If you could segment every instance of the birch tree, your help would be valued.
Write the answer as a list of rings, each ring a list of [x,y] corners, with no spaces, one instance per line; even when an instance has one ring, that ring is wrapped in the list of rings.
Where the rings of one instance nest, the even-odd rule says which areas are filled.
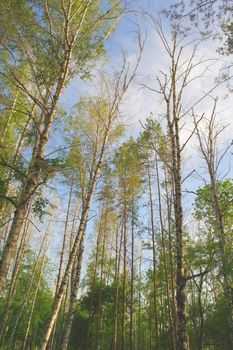
[[[73,76],[77,74],[84,76],[88,74],[88,64],[101,54],[104,40],[110,33],[112,29],[112,22],[108,19],[115,17],[119,12],[119,3],[110,3],[108,8],[103,9],[101,2],[86,1],[88,2],[68,0],[57,4],[48,1],[38,2],[33,7],[26,1],[20,4],[23,16],[16,17],[14,13],[14,6],[8,2],[4,3],[4,9],[11,17],[13,36],[8,27],[4,27],[6,41],[11,36],[12,46],[8,49],[11,53],[10,61],[3,56],[1,63],[1,76],[15,86],[31,104],[36,103],[35,111],[29,115],[33,121],[36,132],[34,147],[24,183],[22,187],[9,234],[1,259],[0,272],[0,286],[1,288],[7,275],[12,256],[17,247],[20,232],[29,204],[30,198],[46,180],[47,174],[43,172],[46,162],[46,147],[58,106],[59,100],[64,88]],[[28,65],[23,77],[17,61],[18,57],[27,59]],[[39,19],[38,13],[42,13]]]
[[[102,93],[97,101],[97,106],[96,106],[98,113],[103,118],[102,141],[96,154],[95,165],[93,175],[89,182],[87,189],[85,201],[76,237],[65,271],[61,284],[55,298],[46,332],[41,343],[41,350],[46,349],[53,327],[58,315],[62,300],[68,280],[68,277],[71,271],[81,243],[83,238],[85,225],[88,218],[89,209],[96,185],[98,179],[101,171],[104,160],[106,150],[109,140],[111,140],[111,133],[117,118],[120,104],[124,95],[133,79],[136,73],[141,57],[143,49],[143,43],[139,34],[139,54],[135,65],[131,71],[130,71],[125,57],[121,71],[116,76],[110,87],[105,79],[104,79],[101,86]]]

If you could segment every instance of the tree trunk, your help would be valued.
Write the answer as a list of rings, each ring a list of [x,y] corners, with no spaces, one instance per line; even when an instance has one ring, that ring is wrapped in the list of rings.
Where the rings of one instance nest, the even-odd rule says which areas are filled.
[[[61,346],[61,350],[66,350],[68,347],[69,340],[73,322],[75,310],[76,300],[79,286],[80,280],[82,261],[84,246],[84,236],[83,234],[82,242],[80,242],[80,246],[79,251],[77,258],[77,263],[75,263],[73,269],[71,279],[72,280],[71,285],[70,305],[69,306],[68,317],[66,323],[65,329]],[[84,230],[85,231],[86,229],[86,224]]]
[[[125,202],[124,201],[123,218],[123,233],[124,241],[123,239],[124,245],[124,249],[123,268],[123,295],[122,314],[122,350],[125,350],[126,336],[126,308],[127,288],[127,206]]]
[[[118,348],[118,314],[119,294],[119,289],[120,271],[121,253],[122,249],[123,237],[123,230],[124,232],[123,225],[123,219],[122,221],[122,225],[120,239],[119,253],[117,250],[118,245],[117,243],[118,235],[117,233],[116,242],[116,258],[115,277],[115,289],[116,287],[115,296],[114,317],[114,350],[117,350]]]
[[[37,298],[37,296],[39,289],[41,280],[43,275],[45,262],[46,260],[46,256],[45,252],[41,264],[39,276],[37,284],[33,298],[30,312],[26,328],[26,330],[22,347],[23,350],[26,350],[27,348],[27,342],[30,329],[33,315]]]
[[[55,323],[58,316],[58,313],[60,309],[63,296],[65,292],[71,270],[73,266],[74,262],[76,256],[80,246],[80,242],[82,241],[84,233],[85,224],[87,220],[90,206],[92,198],[96,185],[97,180],[101,169],[106,147],[107,142],[110,130],[112,120],[110,119],[107,127],[106,128],[106,134],[105,134],[100,152],[99,160],[98,162],[89,186],[84,207],[82,211],[80,222],[77,235],[68,261],[66,269],[59,288],[55,297],[47,328],[41,343],[40,350],[45,350],[47,346],[52,331]]]
[[[186,279],[184,265],[183,233],[183,214],[182,201],[181,178],[181,156],[180,139],[179,116],[180,111],[179,98],[176,93],[177,75],[177,66],[178,62],[175,60],[176,40],[176,35],[173,40],[172,68],[171,69],[171,97],[167,101],[167,118],[168,132],[170,140],[170,144],[172,160],[172,164],[171,169],[173,177],[174,191],[174,215],[175,221],[176,243],[176,293],[177,315],[177,349],[182,350],[189,350],[187,325],[186,306]],[[170,111],[170,102],[172,107],[172,111]],[[170,112],[172,115],[172,122],[171,119]]]
[[[29,232],[29,228],[30,222],[26,221],[24,225],[22,238],[20,244],[16,257],[14,265],[13,272],[11,277],[11,281],[9,290],[7,298],[6,305],[4,309],[4,316],[1,325],[0,340],[0,344],[4,343],[3,342],[6,331],[6,326],[11,314],[10,309],[12,303],[14,298],[15,290],[15,286],[17,279],[17,277],[20,266],[27,243],[27,237]]]
[[[0,290],[2,289],[4,281],[7,276],[9,267],[12,257],[15,252],[19,238],[21,228],[25,218],[26,213],[29,207],[30,200],[36,190],[41,184],[39,181],[42,166],[43,168],[46,147],[56,111],[57,105],[64,87],[67,77],[70,64],[72,51],[75,38],[74,34],[72,41],[69,43],[64,60],[61,65],[61,70],[58,78],[55,92],[53,96],[51,107],[49,113],[44,110],[42,112],[44,123],[43,129],[40,135],[38,146],[29,168],[28,176],[20,197],[19,204],[16,209],[11,228],[3,253],[0,264]]]
[[[30,275],[29,278],[29,283],[27,287],[27,289],[22,301],[20,310],[15,321],[14,326],[9,342],[9,347],[12,346],[13,340],[14,340],[14,336],[21,318],[23,314],[24,310],[25,307],[28,301],[29,294],[33,285],[34,279],[38,265],[40,257],[42,252],[45,248],[46,243],[48,239],[50,225],[50,221],[47,227],[46,232],[41,243],[40,249],[34,266],[31,277]]]
[[[217,138],[220,132],[216,130],[215,119],[215,112],[216,108],[217,100],[215,100],[208,126],[208,132],[207,136],[202,136],[198,128],[198,125],[196,121],[195,122],[200,148],[200,150],[206,163],[210,179],[211,191],[212,206],[216,221],[218,237],[219,251],[221,259],[221,267],[223,278],[223,290],[227,305],[228,318],[227,320],[228,324],[229,338],[230,346],[233,347],[233,292],[232,281],[228,273],[229,264],[227,254],[227,246],[226,235],[224,225],[224,220],[223,213],[220,206],[219,199],[217,183],[217,169],[214,167],[217,162],[218,154],[216,154],[216,146]]]
[[[59,270],[58,273],[56,286],[56,290],[55,295],[57,292],[59,287],[61,276],[62,271],[63,263],[64,256],[66,243],[68,231],[68,225],[70,213],[70,209],[72,196],[73,184],[72,184],[70,188],[68,203],[67,208],[65,223],[62,246],[60,256]]]
[[[100,217],[99,227],[97,236],[96,247],[96,252],[94,268],[91,292],[89,307],[89,312],[87,328],[86,340],[86,344],[85,346],[86,350],[90,349],[89,348],[90,336],[90,327],[92,319],[93,308],[93,304],[94,300],[93,301],[94,293],[94,287],[95,289],[97,271],[99,256],[99,250],[101,237],[102,231],[102,222],[104,205],[102,205]]]
[[[158,350],[160,349],[159,333],[158,324],[158,320],[157,301],[157,285],[156,281],[157,277],[156,272],[157,269],[156,264],[156,256],[155,235],[154,218],[153,199],[152,190],[151,179],[151,175],[150,168],[149,159],[147,159],[147,166],[149,191],[150,211],[151,226],[152,234],[152,239],[153,259],[153,293],[154,313],[155,327],[156,341],[156,345]]]
[[[10,170],[6,179],[6,185],[5,183],[6,189],[6,196],[9,196],[10,189],[12,180],[14,175],[14,167],[17,159],[23,146],[25,138],[25,135],[27,131],[30,124],[30,120],[31,120],[30,116],[29,116],[25,124],[21,134],[20,134],[17,142],[15,151],[9,166],[10,166]],[[0,203],[0,218],[1,216],[2,218],[5,207],[5,204],[4,201],[1,205]],[[35,106],[35,104],[32,108],[31,114],[32,113],[33,113]]]
[[[130,348],[131,350],[135,347],[133,345],[135,341],[135,337],[134,318],[134,199],[132,195],[132,203],[131,208],[132,212],[131,225],[131,280],[130,299]]]
[[[141,300],[142,290],[141,286],[142,282],[142,242],[139,243],[141,243],[140,246],[139,263],[139,274],[138,291],[138,335],[137,346],[138,350],[142,349],[141,348],[141,312]]]
[[[79,202],[77,198],[75,209],[70,236],[69,243],[69,255],[72,249],[74,237],[76,226],[77,221],[78,217],[79,207]],[[56,327],[57,323],[56,321],[54,327],[49,343],[48,348],[51,349],[55,349],[58,347],[58,343],[60,344],[59,340],[58,339],[55,335],[56,335]],[[68,282],[66,290],[66,296],[68,292],[69,282]],[[57,280],[56,291],[57,291],[59,286],[58,281],[58,277]],[[61,261],[60,259],[60,264],[59,269],[61,265]],[[63,239],[64,241],[64,237],[63,235]],[[69,278],[70,280],[70,275]],[[60,282],[60,277],[59,280]]]
[[[102,311],[103,311],[101,306],[102,296],[102,290],[104,279],[104,264],[106,239],[107,232],[106,228],[107,220],[107,212],[105,208],[104,218],[103,235],[103,242],[101,258],[101,262],[100,279],[100,287],[98,295],[97,314],[96,336],[96,349],[99,350],[100,350],[101,339],[100,335],[102,326]]]
[[[155,154],[155,162],[156,170],[157,184],[158,196],[159,212],[160,230],[161,234],[162,250],[163,261],[165,273],[166,288],[167,300],[168,311],[169,321],[171,332],[171,339],[172,349],[175,350],[175,340],[176,342],[175,336],[172,317],[171,303],[170,296],[170,290],[168,273],[167,268],[166,250],[165,245],[165,235],[164,230],[163,215],[162,211],[161,194],[160,183],[159,168],[157,154]]]
[[[167,213],[168,231],[169,251],[169,258],[170,274],[172,298],[172,306],[174,330],[175,346],[177,342],[177,309],[176,305],[175,288],[175,281],[174,266],[173,259],[172,238],[172,231],[171,233],[172,227],[171,229],[172,216],[171,218],[172,212],[171,214],[172,206],[171,201],[168,189],[168,177],[166,169],[165,169],[164,173],[165,177],[165,188],[167,201]]]
[[[84,233],[85,224],[88,218],[89,209],[96,185],[102,166],[109,136],[110,131],[111,133],[112,124],[117,115],[120,103],[123,97],[123,96],[134,77],[139,64],[143,48],[140,44],[140,53],[131,76],[128,76],[128,71],[125,72],[125,66],[124,64],[119,76],[116,79],[115,86],[116,90],[114,91],[113,102],[109,106],[109,113],[108,118],[105,124],[104,133],[102,138],[100,147],[98,160],[95,168],[93,171],[93,176],[91,176],[86,195],[80,221],[78,232],[75,240],[73,246],[67,265],[64,275],[59,288],[55,297],[47,328],[41,342],[40,350],[46,350],[48,342],[55,323],[60,309],[63,296],[65,292],[71,270],[73,266],[75,258],[77,255]],[[123,80],[123,86],[122,83],[122,78]]]
[[[232,348],[233,346],[233,287],[230,280],[228,272],[228,267],[229,265],[227,256],[226,243],[225,232],[223,220],[223,216],[220,209],[217,191],[217,185],[214,172],[213,174],[209,168],[210,172],[213,202],[213,208],[215,213],[217,224],[218,229],[219,249],[221,257],[222,270],[223,278],[223,285],[224,293],[227,303],[228,316],[229,338]]]

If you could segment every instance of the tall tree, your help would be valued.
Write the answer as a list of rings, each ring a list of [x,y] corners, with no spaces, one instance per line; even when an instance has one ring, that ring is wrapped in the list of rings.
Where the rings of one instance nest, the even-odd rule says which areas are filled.
[[[106,149],[111,138],[117,118],[120,104],[124,95],[133,79],[137,70],[141,57],[143,49],[143,44],[141,40],[141,36],[139,34],[139,46],[140,52],[132,72],[130,72],[126,64],[126,57],[124,60],[122,68],[120,72],[112,83],[112,86],[107,85],[105,78],[102,82],[102,96],[98,97],[94,109],[97,116],[102,120],[101,137],[101,141],[98,148],[94,164],[93,175],[88,184],[85,201],[81,217],[77,234],[73,246],[60,287],[55,297],[54,304],[51,312],[50,319],[46,332],[44,335],[41,345],[41,350],[46,348],[49,339],[61,305],[62,300],[68,280],[69,275],[73,266],[75,258],[76,257],[83,237],[90,206],[96,185],[98,179],[103,165]],[[89,112],[91,116],[91,108]],[[112,90],[112,96],[110,94]]]
[[[5,79],[14,84],[24,95],[28,99],[36,104],[35,112],[31,116],[36,132],[33,153],[22,188],[7,241],[2,255],[0,269],[0,289],[7,275],[8,270],[12,255],[17,247],[20,233],[29,204],[30,199],[40,185],[46,181],[46,162],[45,153],[48,140],[60,97],[65,86],[75,74],[84,74],[88,68],[87,64],[102,52],[103,42],[111,31],[112,23],[109,19],[109,15],[113,17],[120,12],[118,3],[110,2],[107,9],[102,6],[101,2],[94,2],[90,0],[86,2],[67,0],[57,4],[53,2],[37,2],[34,6],[30,6],[30,2],[25,1],[19,5],[24,16],[15,17],[14,6],[7,2],[5,4],[8,13],[13,16],[11,28],[4,27],[6,37],[12,36],[12,57],[25,57],[29,63],[27,75],[32,81],[30,86],[22,77],[13,58],[11,64],[5,61],[1,62],[3,66],[1,73]],[[38,17],[38,13],[43,14]]]
[[[215,99],[210,119],[206,121],[206,127],[204,127],[205,133],[196,123],[196,130],[199,143],[199,151],[206,164],[210,181],[210,192],[211,200],[209,204],[212,208],[214,219],[213,223],[217,232],[221,259],[222,272],[224,281],[223,286],[224,292],[227,303],[228,315],[229,339],[233,347],[233,299],[232,278],[232,274],[230,269],[230,265],[228,249],[230,239],[228,230],[224,222],[225,210],[227,213],[230,209],[230,205],[231,199],[225,204],[226,208],[222,205],[219,190],[219,167],[225,156],[232,144],[228,145],[222,153],[218,149],[217,144],[219,135],[224,131],[225,126],[218,128],[215,121],[217,100]],[[198,203],[204,205],[204,195],[201,202],[200,196]]]

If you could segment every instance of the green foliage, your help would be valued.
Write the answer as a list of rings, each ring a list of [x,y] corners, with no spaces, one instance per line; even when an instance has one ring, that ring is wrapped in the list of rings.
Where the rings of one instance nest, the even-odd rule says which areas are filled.
[[[79,0],[58,2],[53,0],[47,1],[16,0],[12,1],[5,0],[1,2],[0,14],[1,26],[0,34],[1,38],[0,77],[1,82],[0,95],[1,120],[0,129],[0,178],[4,186],[2,192],[6,194],[9,190],[10,184],[6,184],[5,180],[10,177],[12,183],[18,187],[23,187],[29,164],[28,159],[28,154],[33,154],[32,148],[37,140],[38,136],[46,123],[44,116],[50,109],[54,102],[55,91],[61,82],[61,76],[66,76],[64,85],[68,84],[71,78],[78,76],[82,79],[89,79],[91,75],[91,70],[93,66],[105,53],[104,43],[106,38],[114,31],[116,19],[121,10],[120,2],[114,0],[106,2],[101,0],[97,1],[83,2]],[[48,159],[43,162],[41,175],[44,180],[49,179],[58,171],[64,168],[64,164],[58,159]],[[71,61],[69,67],[65,67],[68,46],[72,46]],[[9,204],[1,198],[1,216],[2,209],[7,211]],[[62,112],[56,116],[57,122],[59,117]],[[15,154],[17,148],[20,154]],[[69,23],[67,28],[67,19]]]
[[[113,162],[115,168],[114,173],[119,182],[119,186],[121,191],[123,201],[129,201],[132,196],[136,197],[141,189],[142,183],[142,173],[143,175],[142,159],[138,143],[131,137],[128,142],[123,143],[116,152]]]
[[[220,294],[216,304],[209,304],[208,306],[207,313],[204,325],[205,333],[206,338],[209,339],[209,343],[213,344],[213,350],[231,350],[229,339],[229,334],[227,330],[228,329],[227,322],[227,313],[226,304],[223,296]]]
[[[38,217],[40,221],[42,221],[44,217],[47,213],[47,211],[46,209],[49,203],[49,201],[48,199],[41,196],[37,196],[34,201],[33,205],[32,206],[34,214]]]
[[[225,39],[224,48],[223,46],[220,50],[221,53],[228,55],[232,55],[233,53],[233,22],[228,24],[223,25],[223,30],[225,35]]]
[[[140,149],[144,158],[148,158],[150,154],[155,152],[159,155],[159,159],[168,162],[170,157],[169,148],[169,144],[167,136],[164,134],[161,123],[160,123],[154,119],[153,118],[151,114],[146,120],[145,127],[144,125],[144,130],[141,134],[138,140],[138,141],[140,145]]]
[[[103,143],[106,133],[106,128],[109,122],[109,117],[113,118],[112,126],[105,147],[106,148],[116,141],[122,135],[124,128],[115,115],[111,116],[110,114],[109,105],[106,100],[101,97],[82,97],[76,107],[76,110],[64,124],[65,134],[64,138],[69,146],[68,151],[65,155],[65,163],[68,170],[68,176],[70,172],[75,173],[75,182],[77,189],[81,195],[86,191],[90,178],[92,177],[98,163],[100,155],[102,151]]]
[[[70,116],[62,105],[56,109],[54,133],[58,132],[62,152],[60,157],[41,159],[40,180],[43,184],[52,179],[59,171],[73,184],[73,189],[67,235],[70,235],[74,196],[84,203],[90,182],[97,167],[111,116],[113,123],[105,146],[109,151],[102,167],[102,172],[98,183],[93,211],[95,216],[98,206],[104,207],[102,217],[98,213],[94,224],[88,228],[93,236],[99,235],[98,254],[95,246],[88,258],[84,282],[79,291],[74,314],[74,321],[68,349],[86,349],[86,339],[89,320],[90,340],[89,350],[113,349],[114,322],[117,282],[119,282],[118,311],[118,348],[121,348],[124,277],[123,268],[123,241],[122,204],[127,206],[126,229],[127,240],[126,305],[126,349],[129,349],[131,298],[131,233],[134,233],[135,242],[134,251],[134,339],[139,350],[155,349],[154,282],[156,289],[160,345],[161,350],[171,350],[171,330],[168,307],[175,292],[176,266],[173,199],[174,193],[169,165],[171,161],[170,143],[162,122],[158,122],[151,114],[147,119],[140,137],[136,140],[132,137],[121,145],[113,155],[115,143],[124,133],[126,127],[118,121],[118,110],[113,116],[108,99],[97,95],[81,98]],[[0,109],[1,113],[0,134],[0,213],[11,217],[12,207],[6,200],[6,196],[17,204],[31,165],[29,158],[35,155],[38,138],[47,122],[47,116],[54,102],[54,95],[65,68],[63,64],[67,54],[67,44],[77,35],[65,83],[66,87],[72,78],[91,79],[94,64],[105,55],[104,41],[115,29],[115,20],[121,12],[121,3],[116,0],[101,1],[15,0],[2,0],[0,7],[1,36],[0,79]],[[183,245],[187,278],[187,314],[191,349],[201,349],[198,343],[198,332],[203,328],[203,350],[229,350],[229,334],[227,327],[227,302],[223,292],[223,280],[219,250],[219,239],[213,203],[213,192],[210,184],[198,189],[195,204],[195,218],[199,221],[198,234],[191,238],[185,231]],[[0,324],[9,305],[6,331],[2,343],[2,349],[21,349],[32,306],[35,291],[39,286],[26,349],[37,349],[42,338],[54,299],[54,270],[48,272],[48,260],[40,275],[44,260],[26,245],[19,269],[10,304],[6,306],[11,286],[8,279],[0,299]],[[232,277],[233,180],[229,179],[217,183],[217,193],[226,237],[226,255],[229,262],[227,273]],[[144,204],[145,172],[150,166],[155,230],[155,261],[156,273],[153,272],[151,229],[148,225],[149,215],[148,204]],[[70,282],[62,303],[54,337],[54,348],[59,349],[64,330],[70,298]],[[38,190],[33,193],[32,205],[33,213],[42,222],[48,211],[49,200],[43,195],[43,191]],[[160,227],[154,168],[155,162],[161,172],[161,195],[163,236]],[[225,26],[226,42],[225,52],[230,55],[233,51],[233,24]],[[171,15],[185,11],[184,1],[171,6]],[[168,173],[168,194],[163,187],[164,168]],[[19,314],[20,318],[13,341],[13,345],[9,343]],[[63,34],[67,22],[67,12],[72,17],[67,33]],[[63,270],[67,259],[68,241],[66,241]],[[1,240],[5,243],[6,232],[2,229]],[[15,153],[20,141],[22,142],[19,154]],[[115,274],[120,260],[119,276]],[[168,76],[164,76],[166,84],[170,84]],[[86,241],[87,252],[92,248]],[[19,238],[27,238],[22,231]],[[203,0],[192,2],[202,5]],[[187,74],[180,69],[180,75]],[[175,312],[175,302],[171,311]],[[203,315],[203,325],[199,321]],[[9,276],[14,268],[10,267]]]
[[[34,254],[29,248],[26,253],[22,264],[19,270],[18,277],[16,281],[14,298],[8,309],[8,327],[4,339],[1,339],[4,345],[3,349],[5,349],[7,344],[8,344],[15,326],[17,318],[20,313],[22,314],[19,320],[14,340],[16,349],[19,349],[24,338],[27,325],[32,305],[32,302],[39,278],[42,261],[41,257],[38,263]],[[29,330],[29,338],[31,343],[33,337],[34,348],[39,345],[44,329],[45,323],[48,319],[49,313],[53,300],[52,294],[46,282],[44,272],[43,277],[40,282],[31,323],[31,326]],[[3,320],[6,310],[7,298],[0,300],[0,320]],[[25,304],[25,298],[29,292],[28,298]],[[4,292],[6,293],[9,287],[9,284]],[[20,312],[23,306],[23,313]]]
[[[216,217],[214,212],[213,201],[213,193],[211,185],[207,185],[197,190],[197,196],[195,202],[195,215],[198,220],[203,219],[206,223],[210,223],[214,227],[216,227]],[[221,182],[218,182],[217,186],[218,198],[221,213],[224,217],[224,223],[227,229],[232,225],[233,219],[233,179],[227,179]]]
[[[195,202],[195,214],[196,218],[204,223],[206,227],[205,232],[212,232],[211,237],[212,242],[209,243],[207,247],[208,251],[210,251],[212,245],[217,245],[216,251],[217,259],[215,259],[215,267],[219,272],[220,275],[222,275],[223,270],[226,271],[231,281],[233,280],[233,258],[232,260],[233,252],[232,240],[233,210],[233,179],[227,179],[217,183],[217,194],[219,206],[219,210],[223,220],[224,238],[225,243],[224,250],[225,261],[223,264],[222,257],[223,259],[221,249],[219,249],[221,237],[220,238],[221,233],[218,228],[215,210],[214,209],[213,197],[213,193],[211,185],[207,185],[202,188],[198,188],[197,195]]]
[[[43,163],[42,168],[41,175],[46,181],[50,179],[59,172],[62,172],[66,167],[66,161],[64,158],[60,157],[55,157],[57,158],[49,158],[44,160]]]

